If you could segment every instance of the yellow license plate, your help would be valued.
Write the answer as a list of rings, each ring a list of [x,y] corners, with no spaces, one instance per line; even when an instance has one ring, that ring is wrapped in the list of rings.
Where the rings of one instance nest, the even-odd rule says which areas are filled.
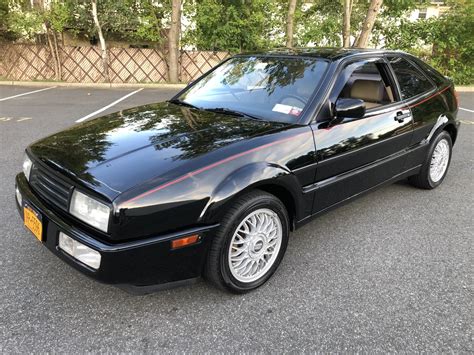
[[[38,213],[37,213],[29,207],[25,205],[24,210],[24,223],[26,227],[30,230],[39,241],[42,241],[42,222]]]

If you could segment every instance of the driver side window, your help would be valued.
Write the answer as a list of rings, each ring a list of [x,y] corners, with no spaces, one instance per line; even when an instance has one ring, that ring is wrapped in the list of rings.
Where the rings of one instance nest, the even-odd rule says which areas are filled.
[[[339,92],[338,98],[346,98],[359,99],[364,101],[367,110],[376,108],[393,103],[395,100],[394,93],[395,91],[388,79],[381,69],[383,64],[379,63],[369,62],[359,67],[352,72],[340,93]]]

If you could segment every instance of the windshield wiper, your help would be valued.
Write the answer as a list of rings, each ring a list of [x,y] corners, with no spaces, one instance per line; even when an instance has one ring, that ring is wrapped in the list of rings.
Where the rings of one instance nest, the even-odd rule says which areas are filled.
[[[246,113],[221,107],[211,108],[202,108],[191,104],[185,101],[178,99],[172,99],[167,102],[172,103],[178,105],[193,108],[198,110],[202,110],[219,113],[236,116],[239,117],[248,117],[248,118],[261,120],[261,118],[256,116],[251,115]]]
[[[223,107],[217,107],[215,108],[205,108],[204,110],[212,112],[221,113],[229,115],[231,115],[239,117],[247,117],[249,118],[261,120],[261,118],[256,116],[251,115],[240,111],[228,109]]]
[[[184,106],[196,109],[201,110],[201,108],[191,104],[185,101],[178,99],[172,99],[167,101],[169,102],[177,105]]]

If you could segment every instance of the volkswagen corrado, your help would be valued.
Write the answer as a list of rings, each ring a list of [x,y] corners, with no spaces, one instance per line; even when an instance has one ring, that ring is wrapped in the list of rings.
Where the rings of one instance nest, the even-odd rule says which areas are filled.
[[[237,55],[226,60],[190,84],[169,101],[132,108],[84,122],[31,144],[26,149],[22,172],[16,176],[17,207],[25,225],[43,245],[64,261],[94,279],[138,292],[187,283],[202,277],[221,288],[238,294],[257,288],[269,279],[278,267],[284,255],[290,233],[316,216],[383,185],[407,178],[413,185],[425,189],[435,189],[445,178],[459,127],[457,98],[452,82],[419,59],[400,51],[321,49],[296,49]]]

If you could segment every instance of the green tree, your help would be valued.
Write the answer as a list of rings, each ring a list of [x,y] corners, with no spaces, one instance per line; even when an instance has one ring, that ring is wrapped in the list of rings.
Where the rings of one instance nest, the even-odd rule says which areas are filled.
[[[24,0],[2,0],[3,2],[2,6],[3,10],[1,14],[5,17],[2,20],[3,27],[5,27],[12,39],[16,40],[20,39],[25,40],[34,40],[37,34],[44,33],[43,23],[43,19],[40,12],[32,6],[30,1]]]
[[[10,31],[8,24],[9,19],[10,15],[9,3],[8,0],[0,0],[0,40],[12,41],[12,40],[16,39],[15,34]]]
[[[341,33],[343,13],[343,6],[340,1],[328,0],[318,0],[309,5],[298,7],[296,15],[296,38],[298,46],[310,46],[314,45],[319,46],[341,46]]]
[[[474,40],[472,34],[474,30],[474,4],[469,1],[453,1],[448,4],[452,6],[449,11],[438,18],[434,17],[413,22],[405,19],[395,21],[381,30],[382,34],[386,39],[386,47],[404,50],[421,57],[434,66],[445,75],[452,77],[457,84],[470,84],[474,82]]]
[[[106,40],[115,39],[121,39],[133,42],[142,40],[156,42],[160,42],[163,28],[163,21],[169,14],[170,5],[166,2],[156,2],[152,0],[143,0],[139,1],[133,0],[101,0],[97,2],[97,12],[99,22]],[[94,24],[94,22],[90,8],[90,0],[64,0],[70,3],[72,7],[71,11],[74,15],[70,19],[68,25],[72,32],[76,34],[80,33],[89,38],[95,38],[97,35],[97,28]]]
[[[276,14],[278,7],[277,1],[269,0],[195,0],[186,2],[185,10],[196,26],[184,34],[184,43],[194,46],[201,50],[227,50],[235,52],[265,48],[272,46],[272,36],[275,31],[274,15]],[[282,30],[283,26],[277,29]]]

